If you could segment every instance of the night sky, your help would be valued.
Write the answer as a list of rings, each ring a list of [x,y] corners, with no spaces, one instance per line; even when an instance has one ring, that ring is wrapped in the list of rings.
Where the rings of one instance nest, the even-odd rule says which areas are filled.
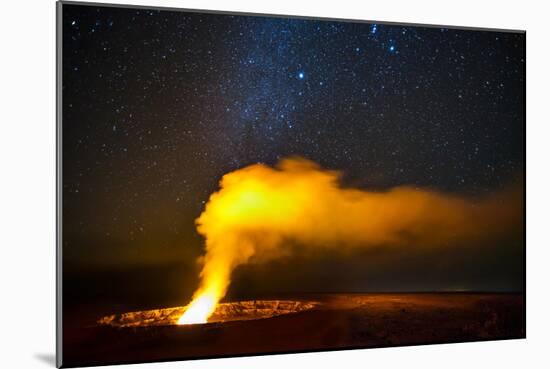
[[[117,268],[183,263],[190,266],[176,275],[194,281],[187,287],[191,292],[197,279],[193,260],[203,252],[202,241],[193,224],[223,174],[256,162],[273,164],[285,156],[300,155],[328,168],[343,171],[345,185],[380,191],[400,184],[477,197],[524,179],[524,134],[525,34],[359,23],[71,5],[63,5],[63,249],[66,267],[87,265]],[[462,264],[448,265],[449,282],[433,271],[424,278],[438,282],[426,288],[467,287],[511,289],[523,287],[522,241],[517,241],[501,259],[464,277]],[[420,263],[415,268],[401,268],[406,275],[393,284],[372,270],[364,277],[361,266],[349,268],[350,279],[377,281],[372,288],[418,288]],[[238,278],[249,285],[255,270]],[[326,257],[315,264],[329,269]],[[274,283],[280,287],[293,282],[281,279]],[[309,264],[308,275],[317,276]]]

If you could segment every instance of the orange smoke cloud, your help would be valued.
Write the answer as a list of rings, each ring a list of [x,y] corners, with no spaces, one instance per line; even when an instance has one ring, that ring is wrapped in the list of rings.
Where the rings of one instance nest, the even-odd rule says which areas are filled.
[[[472,199],[404,186],[381,192],[374,192],[342,187],[340,172],[321,169],[316,163],[300,158],[283,159],[275,168],[260,164],[250,166],[224,175],[220,183],[220,190],[211,196],[204,211],[196,221],[199,233],[206,238],[206,254],[200,259],[203,265],[200,284],[187,310],[180,319],[181,324],[203,322],[214,312],[216,305],[224,296],[230,283],[232,271],[238,266],[253,261],[265,261],[287,255],[293,251],[289,246],[304,248],[340,248],[346,250],[384,245],[411,247],[443,247],[450,243],[475,241],[522,223],[522,196],[510,196],[518,191],[506,190],[482,199]]]

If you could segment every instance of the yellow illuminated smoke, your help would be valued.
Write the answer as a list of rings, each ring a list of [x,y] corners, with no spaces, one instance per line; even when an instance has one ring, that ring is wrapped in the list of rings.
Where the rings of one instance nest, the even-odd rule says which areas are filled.
[[[304,159],[292,158],[283,160],[274,168],[261,164],[253,165],[224,175],[220,183],[220,190],[211,195],[204,211],[196,221],[198,230],[206,239],[206,253],[201,259],[202,266],[200,285],[186,311],[179,320],[179,324],[204,323],[214,311],[218,302],[223,298],[229,285],[232,271],[238,266],[251,261],[260,262],[291,254],[296,247],[315,249],[326,248],[352,249],[388,245],[395,247],[443,247],[453,242],[481,239],[513,224],[521,224],[522,204],[521,191],[503,191],[482,199],[474,199],[404,186],[381,192],[369,191],[341,187],[340,172],[321,169],[317,164]]]

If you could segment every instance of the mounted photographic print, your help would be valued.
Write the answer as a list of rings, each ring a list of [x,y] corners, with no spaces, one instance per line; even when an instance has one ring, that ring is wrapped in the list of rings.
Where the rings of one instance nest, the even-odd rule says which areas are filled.
[[[65,367],[473,341],[525,338],[525,32],[438,26],[68,2],[58,2],[58,363]]]

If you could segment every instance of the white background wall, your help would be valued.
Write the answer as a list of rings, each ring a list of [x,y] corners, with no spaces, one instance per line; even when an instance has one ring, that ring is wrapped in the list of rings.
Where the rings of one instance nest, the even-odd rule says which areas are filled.
[[[544,8],[545,1],[470,0],[448,1],[436,0],[334,1],[276,0],[263,2],[256,0],[213,0],[193,1],[127,0],[134,4],[269,13],[467,26],[527,29],[527,159],[528,234],[527,259],[527,340],[443,345],[225,359],[141,365],[134,368],[214,368],[222,365],[229,368],[334,367],[360,367],[453,368],[476,367],[496,368],[548,367],[549,291],[549,198],[549,118],[549,35],[547,21],[550,15]],[[0,132],[0,367],[9,368],[53,367],[55,344],[55,38],[55,4],[53,0],[11,1],[2,2],[0,10],[1,115]]]

